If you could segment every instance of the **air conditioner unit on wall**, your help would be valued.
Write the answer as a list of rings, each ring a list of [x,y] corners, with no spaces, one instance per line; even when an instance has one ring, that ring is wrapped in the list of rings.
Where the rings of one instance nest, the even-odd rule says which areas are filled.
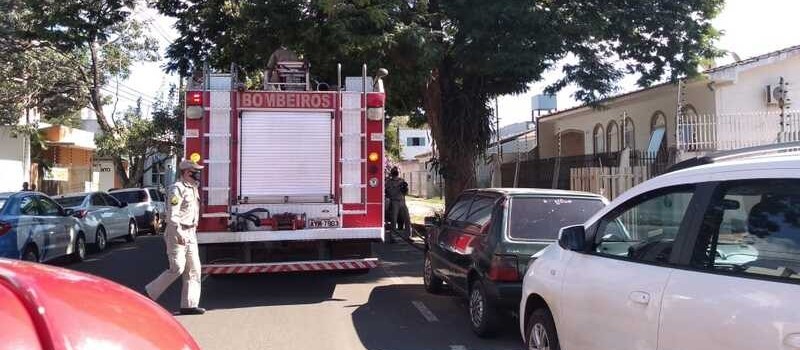
[[[777,101],[773,96],[773,85],[766,85],[765,94],[766,100],[766,104],[770,106],[773,105],[778,105]]]

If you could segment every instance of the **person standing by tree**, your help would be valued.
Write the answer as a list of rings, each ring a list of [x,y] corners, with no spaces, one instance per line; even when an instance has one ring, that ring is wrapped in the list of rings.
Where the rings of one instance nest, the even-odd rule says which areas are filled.
[[[198,187],[200,171],[203,167],[192,161],[184,160],[179,165],[181,176],[180,180],[171,187],[170,194],[170,205],[168,209],[169,221],[164,235],[169,263],[169,268],[145,287],[147,295],[153,300],[157,300],[164,291],[179,277],[183,276],[183,282],[180,314],[205,314],[205,309],[199,307],[199,303],[201,288],[201,268],[196,233],[196,229],[199,218],[199,196]]]

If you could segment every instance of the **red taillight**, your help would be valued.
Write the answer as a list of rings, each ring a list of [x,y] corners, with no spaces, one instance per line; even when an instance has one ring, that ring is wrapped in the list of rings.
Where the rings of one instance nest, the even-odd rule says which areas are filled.
[[[191,92],[187,92],[186,104],[189,106],[202,106],[203,104],[203,92],[197,91],[193,91]]]
[[[85,218],[88,213],[88,211],[86,210],[78,210],[74,212],[73,216],[77,218],[81,219]]]
[[[0,222],[0,236],[4,235],[11,231],[12,227],[12,225],[8,223],[4,222]]]
[[[499,255],[495,255],[492,260],[489,272],[489,279],[496,281],[514,282],[521,280],[518,268],[518,260],[516,256]]]

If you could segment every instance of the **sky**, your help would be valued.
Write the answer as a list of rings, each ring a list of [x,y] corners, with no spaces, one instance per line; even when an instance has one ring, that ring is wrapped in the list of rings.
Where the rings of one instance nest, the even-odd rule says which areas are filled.
[[[744,59],[787,47],[800,44],[800,21],[797,17],[800,12],[800,0],[727,0],[724,9],[713,21],[715,27],[723,31],[723,35],[717,44],[718,48],[734,52]],[[120,106],[132,104],[137,91],[147,101],[152,101],[156,96],[165,92],[171,83],[177,84],[178,77],[163,73],[163,61],[155,63],[137,64],[131,69],[133,73],[128,80],[122,83],[127,97],[120,100]],[[500,124],[504,125],[531,120],[531,97],[539,93],[549,84],[556,80],[560,75],[558,70],[545,72],[542,82],[532,83],[527,94],[502,96],[498,99]],[[173,27],[174,19],[162,16],[152,9],[146,9],[136,13],[139,19],[152,21],[152,35],[160,41],[162,58],[168,44],[179,35]],[[568,87],[557,94],[558,105],[559,109],[567,109],[581,104],[571,97],[575,87]],[[629,77],[620,83],[620,93],[636,90],[635,78]],[[730,63],[730,58],[719,60],[719,64]]]

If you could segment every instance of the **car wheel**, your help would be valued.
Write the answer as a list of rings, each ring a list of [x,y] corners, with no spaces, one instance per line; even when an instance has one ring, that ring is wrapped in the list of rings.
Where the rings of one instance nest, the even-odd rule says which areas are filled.
[[[97,252],[101,252],[105,250],[107,246],[107,236],[104,228],[105,227],[99,226],[96,233],[95,244],[95,249]]]
[[[86,241],[83,233],[79,233],[75,240],[73,258],[72,256],[74,262],[79,262],[83,261],[86,257]]]
[[[435,275],[433,270],[431,257],[429,252],[426,252],[424,258],[424,264],[423,279],[425,288],[427,292],[434,294],[440,293],[442,288],[443,282],[440,278]]]
[[[136,226],[135,221],[131,220],[128,225],[128,235],[125,236],[125,240],[128,242],[133,242],[136,240],[137,230]]]
[[[37,250],[30,246],[25,249],[25,250],[20,258],[24,261],[33,262],[39,262],[39,260],[38,255],[36,251]]]
[[[545,308],[541,308],[534,311],[529,318],[526,332],[526,341],[527,349],[532,350],[560,350],[560,345],[552,316],[549,310]]]
[[[475,281],[470,288],[469,301],[469,310],[471,327],[474,333],[480,337],[492,337],[496,332],[498,324],[498,318],[493,301],[488,298],[482,281]]]

